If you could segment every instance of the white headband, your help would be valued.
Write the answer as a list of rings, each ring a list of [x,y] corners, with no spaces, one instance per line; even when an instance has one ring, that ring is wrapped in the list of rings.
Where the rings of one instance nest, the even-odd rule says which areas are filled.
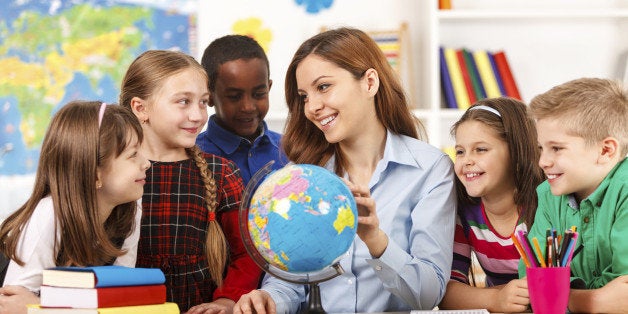
[[[501,118],[501,114],[495,109],[491,107],[484,105],[475,105],[477,106],[470,107],[469,110],[477,110],[477,109],[481,110],[485,110],[493,113]]]

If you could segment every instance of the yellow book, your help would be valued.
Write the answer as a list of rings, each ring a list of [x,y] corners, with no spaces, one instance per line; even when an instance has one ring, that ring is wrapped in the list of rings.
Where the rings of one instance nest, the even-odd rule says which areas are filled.
[[[473,56],[477,66],[480,77],[486,93],[487,98],[493,98],[502,96],[489,59],[487,51],[483,50],[477,50],[473,52]]]
[[[38,305],[32,305],[34,304],[27,305],[27,314],[59,314],[63,313],[74,314],[152,314],[156,313],[165,314],[179,314],[180,312],[177,303],[167,302],[162,304],[157,304],[134,306],[115,307],[91,309],[81,308],[43,308]]]
[[[444,54],[451,80],[455,98],[459,109],[465,110],[470,107],[470,102],[462,74],[461,68],[457,57],[455,49],[451,48],[444,48]]]

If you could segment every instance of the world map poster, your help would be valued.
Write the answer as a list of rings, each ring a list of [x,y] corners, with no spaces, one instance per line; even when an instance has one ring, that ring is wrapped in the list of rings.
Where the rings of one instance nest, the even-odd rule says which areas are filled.
[[[41,144],[52,115],[67,102],[78,99],[99,100],[110,103],[117,102],[121,80],[129,64],[141,53],[149,49],[167,49],[178,50],[194,55],[195,35],[195,11],[196,1],[79,1],[42,1],[15,0],[10,2],[5,1],[0,12],[0,220],[24,202],[30,194],[37,166]]]

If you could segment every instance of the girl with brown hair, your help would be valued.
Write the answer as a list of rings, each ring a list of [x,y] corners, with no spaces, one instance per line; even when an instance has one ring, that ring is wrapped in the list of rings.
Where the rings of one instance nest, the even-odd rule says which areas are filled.
[[[167,299],[178,304],[181,311],[186,312],[193,306],[208,313],[223,311],[229,312],[237,299],[257,286],[261,272],[248,255],[240,236],[238,224],[238,211],[244,186],[239,171],[234,163],[218,156],[201,152],[194,142],[208,119],[207,107],[209,102],[208,77],[205,71],[194,58],[179,52],[160,50],[151,50],[145,52],[135,59],[129,67],[122,82],[120,104],[131,109],[141,122],[146,139],[142,145],[152,165],[148,174],[142,202],[143,212],[137,267],[159,267],[166,275]]]
[[[134,267],[139,233],[139,219],[142,213],[136,204],[142,195],[146,171],[150,165],[139,149],[144,136],[140,124],[129,110],[116,105],[109,105],[99,102],[73,101],[61,108],[53,117],[43,142],[33,191],[26,203],[4,221],[0,227],[0,249],[10,260],[0,297],[1,311],[7,313],[26,312],[26,303],[39,303],[36,297],[41,286],[43,269],[56,266],[88,266],[112,264]],[[30,298],[14,286],[21,286],[32,292]]]
[[[538,165],[539,154],[535,123],[529,115],[525,104],[513,98],[500,97],[480,100],[470,107],[452,127],[452,134],[455,138],[456,161],[455,165],[458,200],[458,221],[456,225],[452,271],[446,294],[440,305],[441,309],[463,309],[484,308],[492,312],[525,312],[529,303],[527,281],[518,277],[519,254],[511,238],[517,230],[527,230],[532,226],[537,206],[536,188],[543,180],[542,170]],[[476,287],[471,265],[471,252],[474,252],[486,276],[484,282]]]

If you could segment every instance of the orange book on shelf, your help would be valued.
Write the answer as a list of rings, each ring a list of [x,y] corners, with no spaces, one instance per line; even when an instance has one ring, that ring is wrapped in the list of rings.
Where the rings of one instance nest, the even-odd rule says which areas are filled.
[[[472,83],[469,70],[466,65],[464,54],[464,50],[460,49],[456,51],[456,55],[460,66],[461,72],[465,87],[466,88],[470,104],[474,104],[477,100],[477,96],[475,94]]]
[[[444,48],[444,53],[452,84],[457,105],[459,109],[466,110],[470,105],[469,98],[462,75],[461,69],[457,58],[456,51],[452,48]]]
[[[480,77],[486,92],[487,98],[493,98],[502,96],[500,91],[488,56],[488,52],[485,50],[477,50],[473,52],[473,56],[477,66]]]
[[[505,91],[506,91],[506,96],[522,100],[515,80],[508,62],[506,55],[504,51],[498,51],[493,54],[496,66],[502,79]]]

